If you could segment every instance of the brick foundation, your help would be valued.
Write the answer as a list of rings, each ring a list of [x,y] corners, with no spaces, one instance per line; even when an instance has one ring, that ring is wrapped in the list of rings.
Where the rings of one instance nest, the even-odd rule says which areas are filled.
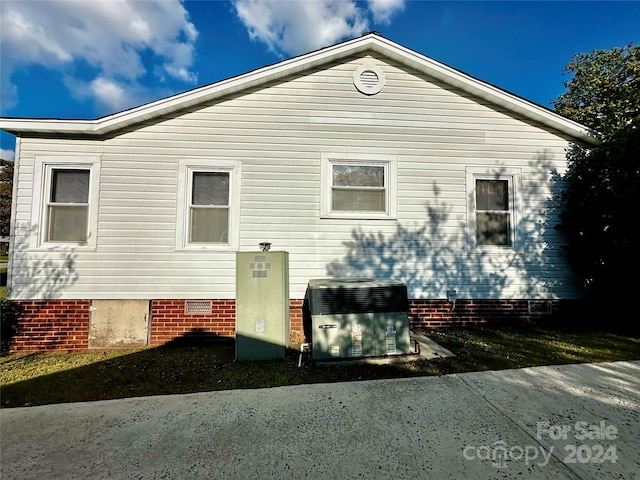
[[[83,350],[88,348],[90,309],[90,300],[43,300],[41,301],[24,301],[18,302],[21,311],[18,334],[12,338],[10,353],[17,353],[51,351],[74,351]]]
[[[304,343],[303,318],[303,300],[299,300],[290,300],[290,315],[291,327],[290,336],[292,342]]]
[[[534,323],[557,316],[560,310],[561,300],[551,300],[551,312],[545,315],[529,313],[529,300],[476,300],[460,299],[455,302],[455,307],[451,310],[452,304],[445,300],[409,300],[409,317],[412,327],[428,329],[448,327],[454,327],[475,326],[500,323],[519,324]]]
[[[151,316],[152,320],[150,345],[157,346],[176,341],[181,338],[188,337],[196,338],[200,336],[212,339],[217,338],[234,338],[235,332],[235,300],[211,300],[211,313],[187,313],[185,307],[185,300],[152,300],[151,305]],[[304,337],[302,330],[302,300],[290,300],[291,333],[290,337],[294,341],[301,341]]]
[[[225,338],[233,338],[235,333],[235,300],[211,300],[211,313],[188,313],[185,304],[185,300],[151,300],[151,323],[150,346],[157,346],[165,344],[186,336],[195,337],[202,336]]]
[[[87,300],[45,300],[41,301],[16,301],[22,310],[18,333],[12,340],[11,353],[19,353],[39,351],[74,351],[88,349],[90,313],[91,302]],[[457,301],[452,311],[450,303],[445,300],[409,300],[409,318],[412,327],[427,329],[460,326],[474,326],[498,323],[533,323],[555,317],[564,302],[552,300],[550,315],[530,314],[528,300],[468,300],[462,299]],[[205,312],[189,313],[185,300],[151,300],[150,305],[151,323],[150,346],[159,346],[186,338],[231,339],[235,336],[235,299],[201,300],[212,307]],[[303,299],[291,299],[290,304],[291,342],[304,342],[303,317]]]

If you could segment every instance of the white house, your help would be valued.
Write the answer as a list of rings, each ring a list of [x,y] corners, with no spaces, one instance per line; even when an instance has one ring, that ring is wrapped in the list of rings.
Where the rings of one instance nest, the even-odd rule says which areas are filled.
[[[310,278],[361,276],[384,277],[407,283],[413,324],[428,326],[468,324],[499,320],[529,321],[542,314],[553,314],[583,295],[564,258],[553,197],[561,188],[560,178],[566,167],[566,149],[571,143],[594,144],[588,128],[373,33],[190,91],[95,120],[1,118],[0,128],[16,135],[15,178],[8,287],[10,298],[22,304],[21,333],[14,341],[14,351],[82,348],[119,343],[158,345],[194,332],[225,336],[235,334],[235,252],[257,250],[260,242],[271,242],[273,250],[289,251],[291,329],[302,334],[302,302]]]

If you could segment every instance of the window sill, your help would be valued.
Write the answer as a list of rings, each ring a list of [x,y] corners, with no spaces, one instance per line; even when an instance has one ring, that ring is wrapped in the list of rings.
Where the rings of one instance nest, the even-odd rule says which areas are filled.
[[[65,249],[69,249],[85,251],[96,251],[96,245],[91,244],[84,242],[45,242],[38,245],[30,248],[31,251],[51,251]]]
[[[176,247],[175,251],[188,251],[192,252],[205,251],[233,251],[238,250],[233,245],[227,244],[188,244],[188,245]]]
[[[485,254],[498,253],[502,254],[506,252],[512,251],[516,251],[516,247],[513,244],[509,245],[478,245],[476,244],[471,246],[471,253]]]
[[[321,219],[326,220],[358,220],[367,221],[371,220],[392,221],[396,221],[397,217],[384,214],[367,213],[351,212],[345,212],[343,213],[334,213],[324,214],[320,216]]]

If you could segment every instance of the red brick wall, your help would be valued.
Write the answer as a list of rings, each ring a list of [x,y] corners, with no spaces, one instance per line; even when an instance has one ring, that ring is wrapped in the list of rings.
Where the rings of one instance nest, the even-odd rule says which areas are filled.
[[[67,351],[82,350],[88,347],[90,311],[89,313],[90,300],[43,300],[41,301],[23,301],[17,302],[21,309],[18,334],[13,337],[11,345],[11,353],[18,353],[38,351]]]
[[[212,300],[212,313],[185,313],[185,300],[152,300],[151,305],[151,345],[160,345],[177,340],[181,337],[189,336],[208,335],[209,337],[234,338],[235,332],[235,300],[230,299],[226,300]],[[296,341],[301,341],[304,337],[302,323],[302,300],[290,300],[291,338]]]
[[[552,315],[529,314],[529,300],[456,300],[455,308],[451,311],[451,303],[445,300],[425,300],[409,299],[409,319],[412,329],[426,329],[473,326],[501,323],[519,324],[534,323],[557,315],[562,302],[558,300],[551,301]],[[296,330],[293,325],[294,318],[294,301],[302,319],[302,301],[295,301],[291,300],[292,331]],[[301,340],[305,333],[301,333]]]
[[[45,301],[23,301],[17,302],[22,308],[18,335],[14,336],[11,348],[12,353],[35,351],[70,351],[88,348],[90,313],[90,300],[49,300]],[[435,328],[479,325],[499,322],[530,323],[550,317],[528,314],[528,300],[461,300],[456,301],[455,308],[451,311],[451,304],[445,300],[410,300],[409,318],[413,328]],[[233,338],[235,334],[235,299],[211,300],[211,313],[186,313],[185,300],[151,300],[151,319],[150,346],[159,346],[185,337],[222,338]],[[291,337],[292,342],[304,342],[303,317],[303,299],[290,299]],[[555,300],[552,304],[552,314],[556,315],[562,302]]]
[[[290,328],[290,337],[292,341],[301,343],[304,342],[303,319],[303,301],[301,298],[300,300],[292,299],[290,302],[290,319],[291,323]]]
[[[460,326],[473,326],[496,323],[533,323],[549,317],[548,315],[530,314],[528,300],[476,300],[460,299],[455,302],[455,307],[451,310],[452,304],[445,300],[409,300],[409,316],[412,327],[417,328],[436,328]],[[557,314],[560,304],[560,300],[551,301],[552,315]]]
[[[211,313],[186,313],[185,300],[151,300],[151,326],[150,345],[155,346],[167,343],[188,335],[194,337],[199,335],[224,338],[234,338],[235,332],[235,300],[212,300]]]

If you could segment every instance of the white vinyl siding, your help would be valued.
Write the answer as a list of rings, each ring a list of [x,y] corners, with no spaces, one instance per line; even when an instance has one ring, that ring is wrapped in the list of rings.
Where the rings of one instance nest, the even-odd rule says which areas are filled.
[[[16,227],[12,289],[14,298],[94,298],[111,299],[178,298],[235,298],[235,251],[259,250],[259,242],[271,242],[273,251],[284,250],[290,252],[290,298],[303,298],[309,279],[338,275],[391,277],[407,283],[411,298],[446,298],[446,289],[457,289],[459,298],[571,298],[581,294],[570,276],[562,248],[562,239],[553,226],[558,218],[548,199],[562,187],[553,181],[555,173],[565,171],[568,140],[388,59],[365,57],[385,71],[384,89],[375,95],[363,95],[353,85],[353,73],[364,61],[355,57],[343,63],[328,65],[214,102],[186,108],[181,114],[154,120],[110,137],[97,139],[21,138],[16,205]],[[99,212],[87,240],[96,242],[95,252],[64,247],[47,252],[24,243],[37,221],[31,209],[35,158],[55,152],[64,155],[100,155]],[[521,180],[516,196],[521,212],[513,218],[515,242],[513,248],[471,249],[467,168],[479,168],[484,172],[519,171]],[[329,160],[388,163],[396,173],[395,190],[387,195],[388,215],[344,218],[331,216],[330,178],[322,168]],[[189,242],[188,166],[231,172],[229,244],[193,244]]]

